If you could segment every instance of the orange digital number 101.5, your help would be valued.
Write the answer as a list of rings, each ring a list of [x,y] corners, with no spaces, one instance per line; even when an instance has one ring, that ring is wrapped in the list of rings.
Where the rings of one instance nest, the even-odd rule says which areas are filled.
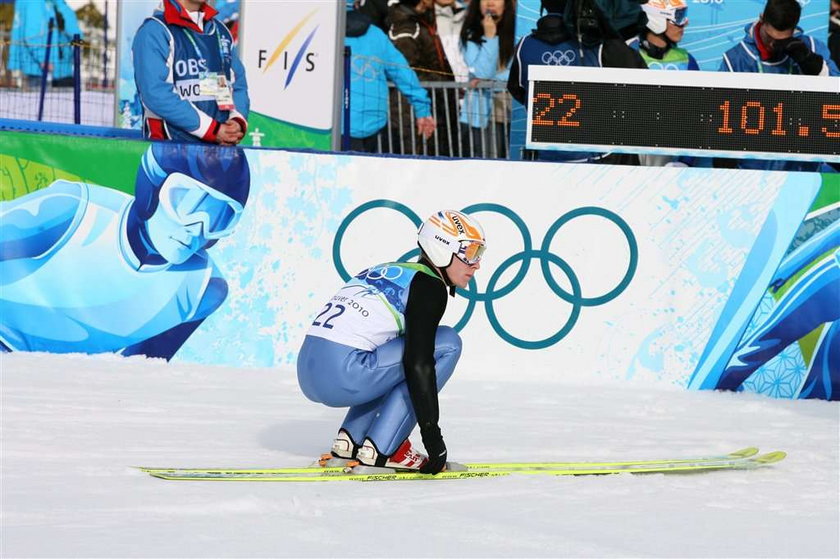
[[[582,103],[578,96],[574,94],[565,94],[558,98],[553,97],[550,93],[538,93],[533,100],[534,110],[536,113],[531,124],[545,126],[560,126],[577,127],[581,126],[581,122],[571,119],[577,110],[581,108]],[[544,118],[546,114],[559,105],[560,109],[568,102],[569,106],[566,113],[557,121]],[[537,105],[543,105],[542,109]]]
[[[740,129],[747,135],[757,135],[764,131],[765,127],[766,109],[760,101],[748,101],[741,107],[740,114],[735,117],[740,125]],[[824,121],[834,121],[835,130],[830,130],[828,126],[820,126],[820,131],[828,138],[840,138],[840,104],[824,104],[822,108],[821,116]],[[775,116],[773,127],[769,134],[776,136],[786,136],[788,132],[783,126],[784,120],[784,104],[780,102],[770,109]],[[717,131],[722,134],[733,134],[731,101],[727,100],[719,106],[723,122]],[[810,126],[800,124],[797,129],[791,131],[801,137],[809,137],[811,133]]]

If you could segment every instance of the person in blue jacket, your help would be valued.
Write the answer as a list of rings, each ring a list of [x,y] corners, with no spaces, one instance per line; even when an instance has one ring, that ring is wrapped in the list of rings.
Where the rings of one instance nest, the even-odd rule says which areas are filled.
[[[463,99],[460,119],[462,131],[462,152],[463,156],[506,158],[505,125],[510,108],[501,96],[495,104],[497,95],[488,88],[475,89],[475,85],[482,80],[507,82],[514,46],[516,6],[514,0],[476,0],[469,4],[462,29],[460,42],[464,60],[468,68],[470,84]],[[487,128],[492,127],[488,135]]]
[[[238,39],[240,4],[240,0],[216,0],[214,7],[218,12],[216,19],[223,22],[229,29],[236,45]]]
[[[244,68],[233,49],[233,38],[229,30],[216,18],[217,12],[203,0],[162,0],[162,7],[143,23],[136,33],[132,48],[136,84],[144,109],[144,135],[151,139],[169,139],[186,142],[202,142],[234,145],[240,142],[247,130],[247,118],[250,104]]]
[[[53,28],[48,69],[53,81],[53,85],[60,86],[72,85],[74,73],[72,40],[75,35],[84,36],[78,25],[76,14],[63,0],[30,0],[16,3],[8,56],[8,69],[20,71],[24,78],[26,86],[32,88],[40,87],[46,53],[46,47],[49,34],[49,21],[53,20]]]
[[[228,293],[227,284],[206,250],[233,232],[240,218],[250,190],[250,173],[244,150],[158,141],[142,157],[132,196],[112,188],[62,180],[10,201],[0,202],[0,351],[39,351],[59,353],[97,353],[112,352],[170,359],[200,324],[222,304]]]
[[[216,17],[223,22],[229,21],[238,20],[240,7],[239,4],[239,0],[216,0],[214,7],[218,12]]]
[[[827,46],[817,39],[804,34],[798,25],[801,14],[801,7],[797,0],[768,0],[758,21],[745,26],[745,36],[742,41],[724,53],[719,70],[725,72],[765,73],[772,74],[798,74],[816,76],[839,76],[840,72],[830,57]],[[745,159],[731,162],[730,166],[734,165],[740,168],[770,170],[815,171],[820,167],[820,162]],[[717,161],[718,165],[727,166],[726,162]]]
[[[388,80],[393,81],[415,110],[417,133],[428,139],[436,129],[436,123],[431,111],[431,102],[428,92],[421,86],[416,74],[400,51],[396,48],[383,31],[372,24],[372,20],[364,13],[352,10],[347,12],[345,45],[351,49],[350,98],[350,120],[351,150],[374,153],[381,151],[388,152],[388,136],[386,132],[389,105]]]
[[[827,46],[822,41],[804,34],[798,25],[801,14],[801,6],[797,0],[768,0],[758,21],[745,26],[745,37],[741,42],[725,52],[719,70],[726,72],[772,73],[781,74],[799,74],[817,76],[840,75],[837,67],[831,59]]]

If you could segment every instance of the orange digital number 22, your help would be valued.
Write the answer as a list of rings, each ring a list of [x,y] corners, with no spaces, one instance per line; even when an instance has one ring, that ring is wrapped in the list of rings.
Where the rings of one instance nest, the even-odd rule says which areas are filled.
[[[570,101],[572,105],[562,117],[557,121],[545,119],[545,115],[555,107],[557,99],[546,93],[538,93],[534,99],[535,111],[537,103],[543,100],[547,101],[546,106],[535,115],[532,125],[552,125],[574,127],[579,127],[581,123],[575,120],[569,120],[576,111],[581,108],[582,103],[578,96],[574,94],[565,94],[559,98],[561,107],[566,101]]]

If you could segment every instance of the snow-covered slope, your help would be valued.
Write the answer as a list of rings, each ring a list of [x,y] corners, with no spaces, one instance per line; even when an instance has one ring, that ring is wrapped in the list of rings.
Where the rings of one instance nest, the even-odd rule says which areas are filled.
[[[790,452],[786,461],[761,471],[698,474],[556,478],[516,476],[507,478],[389,484],[176,483],[153,479],[130,466],[244,466],[305,465],[328,447],[343,411],[314,404],[302,397],[291,370],[242,370],[150,361],[138,358],[5,354],[2,359],[2,506],[0,557],[817,557],[840,556],[840,406],[825,401],[784,401],[743,394],[696,392],[633,384],[575,385],[544,378],[529,384],[479,381],[475,370],[459,381],[458,372],[441,396],[443,431],[453,460],[556,460],[663,457],[724,452],[751,445]]]

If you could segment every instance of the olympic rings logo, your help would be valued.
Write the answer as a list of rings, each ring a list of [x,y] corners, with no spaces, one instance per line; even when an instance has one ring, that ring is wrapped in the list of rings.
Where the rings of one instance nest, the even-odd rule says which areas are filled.
[[[675,63],[665,63],[653,61],[648,63],[648,69],[665,70],[674,71],[681,70],[680,65]]]
[[[354,56],[351,61],[352,71],[352,80],[361,80],[365,82],[375,82],[379,77],[380,73],[376,66],[368,58],[358,57]]]
[[[541,58],[544,65],[565,66],[572,65],[576,59],[576,55],[574,50],[556,50],[549,52],[544,52]]]
[[[403,268],[396,266],[390,266],[386,265],[369,269],[365,276],[366,279],[375,280],[386,280],[393,281],[399,278],[403,273]],[[345,282],[348,278],[344,278]]]
[[[495,332],[504,340],[514,346],[525,349],[542,349],[556,344],[572,331],[584,307],[600,306],[616,298],[628,287],[634,276],[638,265],[638,245],[632,229],[620,216],[607,209],[591,206],[574,209],[561,216],[549,227],[539,249],[533,248],[530,231],[521,217],[507,207],[493,203],[479,203],[465,207],[461,211],[468,214],[487,212],[497,213],[510,220],[520,232],[523,246],[522,250],[503,261],[490,277],[485,292],[479,292],[475,279],[471,279],[466,289],[458,289],[457,293],[469,301],[464,314],[454,327],[458,331],[462,330],[469,321],[478,303],[484,303],[486,315]],[[564,225],[581,216],[599,216],[612,222],[621,230],[628,244],[629,258],[627,269],[618,284],[607,292],[597,296],[583,297],[580,280],[567,262],[549,250],[553,238]],[[549,337],[539,340],[526,340],[513,336],[500,323],[493,305],[495,301],[509,294],[523,281],[534,259],[539,259],[542,273],[552,292],[572,306],[572,310],[568,318],[559,330]],[[404,204],[390,200],[381,199],[364,203],[350,212],[339,225],[333,243],[333,258],[336,269],[342,280],[347,281],[351,278],[341,259],[340,250],[345,233],[350,224],[363,213],[376,208],[392,209],[406,216],[417,229],[422,223],[421,218]],[[566,276],[571,287],[571,292],[565,289],[554,279],[550,263],[560,269]],[[505,270],[518,263],[520,267],[513,278],[504,286],[496,287]],[[418,247],[401,256],[398,260],[404,262],[421,255]]]

